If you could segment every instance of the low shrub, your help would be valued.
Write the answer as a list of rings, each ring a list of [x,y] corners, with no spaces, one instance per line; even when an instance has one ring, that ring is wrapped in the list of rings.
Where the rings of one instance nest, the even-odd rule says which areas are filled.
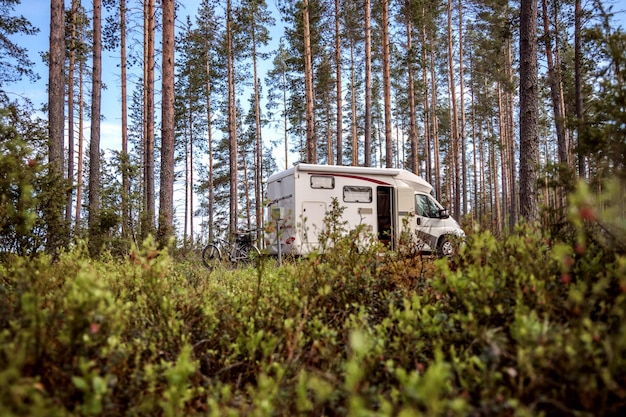
[[[151,240],[132,250],[124,263],[110,259],[91,260],[81,244],[52,263],[48,257],[16,258],[0,265],[0,415],[125,416],[212,415],[216,416],[369,415],[583,415],[606,416],[621,415],[626,409],[626,256],[606,245],[607,239],[582,209],[586,200],[573,198],[570,240],[554,240],[532,225],[521,225],[502,240],[484,232],[471,233],[457,256],[435,260],[410,250],[401,256],[379,245],[355,246],[363,230],[328,229],[326,251],[279,266],[264,262],[257,268],[203,270],[201,263],[173,262],[168,250],[157,250]]]

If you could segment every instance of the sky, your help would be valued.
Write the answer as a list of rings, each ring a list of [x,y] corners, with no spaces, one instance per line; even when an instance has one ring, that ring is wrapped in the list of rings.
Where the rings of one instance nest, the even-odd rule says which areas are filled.
[[[38,27],[40,31],[37,35],[13,37],[15,42],[27,48],[31,61],[35,63],[35,72],[39,74],[40,78],[37,82],[32,83],[28,80],[6,86],[6,90],[18,95],[29,98],[37,109],[47,103],[47,91],[48,71],[47,67],[42,61],[40,54],[49,49],[50,0],[21,0],[21,4],[14,9],[14,15],[22,15],[28,19],[34,27]],[[102,113],[104,118],[101,122],[101,146],[102,150],[113,149],[117,150],[121,149],[121,107],[119,73],[119,54],[115,51],[103,51],[102,75],[104,84],[108,87],[102,91]],[[183,8],[178,11],[177,18],[186,18],[187,14],[194,17],[201,0],[183,0]],[[89,137],[89,121],[85,120],[85,138]],[[83,5],[87,8],[91,7],[91,0],[82,0]],[[70,0],[65,0],[67,8],[70,4]]]

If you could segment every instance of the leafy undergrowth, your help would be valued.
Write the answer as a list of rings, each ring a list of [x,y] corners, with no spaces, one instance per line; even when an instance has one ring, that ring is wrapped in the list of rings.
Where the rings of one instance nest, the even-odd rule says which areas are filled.
[[[583,210],[572,224],[577,232],[571,241],[552,241],[532,227],[521,227],[500,241],[487,233],[472,233],[458,256],[436,260],[409,253],[399,256],[377,246],[355,249],[353,231],[345,238],[331,236],[333,250],[279,266],[265,258],[257,269],[206,271],[198,264],[173,262],[166,251],[157,251],[149,240],[124,262],[89,260],[85,247],[78,247],[52,264],[45,256],[30,260],[15,258],[0,267],[0,416],[44,415],[49,416],[141,416],[248,415],[252,416],[483,415],[622,415],[626,408],[626,257],[593,237]]]

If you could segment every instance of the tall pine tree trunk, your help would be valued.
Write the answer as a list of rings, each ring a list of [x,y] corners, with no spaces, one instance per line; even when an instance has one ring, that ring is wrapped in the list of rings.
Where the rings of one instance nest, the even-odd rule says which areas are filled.
[[[582,11],[581,0],[575,0],[575,43],[574,48],[575,84],[575,107],[577,123],[578,157],[578,174],[580,178],[585,178],[586,174],[586,165],[585,156],[580,139],[580,133],[581,127],[584,121],[582,90],[582,32]]]
[[[154,52],[155,48],[154,44],[155,28],[155,11],[154,0],[147,0],[145,4],[144,13],[144,213],[142,217],[142,237],[144,238],[150,233],[154,232],[155,202],[155,182],[154,177],[155,173],[154,150],[155,143],[154,126],[155,99],[154,88],[154,77],[155,65]]]
[[[306,162],[315,164],[317,161],[317,145],[316,141],[314,104],[313,81],[312,55],[311,46],[309,0],[303,0],[303,16],[304,38],[305,89],[306,115]]]
[[[342,69],[341,46],[340,19],[340,0],[335,0],[335,53],[336,95],[336,165],[343,165],[343,136],[342,138],[343,130],[342,121],[343,117],[342,112]]]
[[[84,142],[83,138],[84,122],[84,108],[83,110],[84,96],[83,92],[84,90],[84,60],[80,58],[79,65],[79,86],[78,109],[79,124],[78,125],[78,146],[77,169],[77,183],[76,198],[75,221],[74,232],[78,235],[81,229],[82,203],[83,179]]]
[[[513,229],[518,220],[518,204],[517,177],[515,149],[516,149],[514,137],[514,101],[512,89],[507,87],[505,91],[506,129],[508,149],[509,185],[510,204],[509,209],[509,229]],[[512,43],[511,37],[507,37],[507,58],[506,73],[509,85],[513,85],[514,81],[513,72]]]
[[[68,148],[67,175],[68,183],[73,186],[74,174],[74,149],[75,145],[74,116],[74,78],[76,50],[76,16],[78,5],[78,0],[73,0],[71,5],[70,16],[70,35],[69,55],[67,85],[68,96],[67,97],[68,119]],[[65,221],[70,224],[72,215],[73,195],[72,187],[69,188],[68,193]]]
[[[50,167],[53,173],[61,179],[64,165],[64,128],[65,118],[64,114],[65,92],[64,74],[65,56],[65,29],[64,6],[63,0],[51,0],[50,5],[51,9],[50,24],[50,46],[48,92],[49,134],[49,157]]]
[[[422,74],[423,96],[424,122],[424,138],[425,160],[425,177],[428,182],[432,182],[431,149],[431,125],[428,82],[428,71],[426,63],[428,62],[426,27],[424,23],[421,29],[422,39]],[[424,17],[425,10],[422,8],[422,17]]]
[[[418,141],[417,134],[417,120],[416,115],[414,70],[413,59],[410,55],[413,53],[412,34],[411,16],[410,15],[406,17],[406,28],[408,59],[407,65],[409,110],[409,131],[410,153],[409,168],[415,173],[419,175],[420,171],[419,166]]]
[[[385,121],[385,163],[387,168],[393,167],[393,154],[392,123],[391,100],[391,87],[390,64],[389,25],[388,11],[389,5],[388,0],[382,0],[382,50],[383,72],[384,113]]]
[[[453,190],[451,190],[453,194],[453,216],[458,219],[460,216],[460,174],[459,151],[458,115],[456,97],[456,82],[454,74],[452,39],[452,0],[448,0],[447,6],[448,38],[447,42],[448,54],[448,65],[450,89],[451,115],[451,134],[452,154],[450,160],[453,179]]]
[[[231,0],[227,0],[226,30],[227,44],[227,67],[228,89],[228,120],[229,148],[230,188],[230,208],[229,219],[230,235],[234,234],[237,230],[238,206],[238,159],[236,123],[236,109],[235,88],[234,65],[234,54],[232,42],[232,15]]]
[[[128,150],[128,119],[127,92],[127,71],[126,66],[127,62],[126,55],[126,0],[120,0],[120,55],[121,77],[121,118],[122,152],[122,192],[121,196],[122,226],[122,238],[129,238],[130,232],[131,219],[129,198],[130,192],[130,164]]]
[[[365,0],[364,10],[365,12],[364,27],[365,45],[365,97],[364,142],[364,165],[367,167],[371,166],[372,129],[372,76],[371,37],[371,5],[370,0]],[[353,165],[358,165],[358,151],[353,150]],[[354,156],[356,151],[357,157]]]
[[[102,67],[101,52],[101,0],[94,0],[93,23],[93,51],[91,109],[90,147],[89,154],[89,177],[88,220],[90,239],[90,243],[92,254],[99,252],[101,243],[100,241],[102,232],[100,225],[99,213],[100,207],[100,131]]]
[[[431,47],[430,54],[430,77],[432,93],[432,113],[431,111],[432,119],[431,121],[433,138],[433,165],[435,182],[434,186],[436,199],[441,200],[441,171],[440,167],[439,144],[438,118],[437,94],[435,68],[436,70],[436,64],[434,56],[434,52]]]
[[[64,209],[69,209],[66,204],[65,199],[56,197],[67,194],[64,182],[64,132],[65,80],[64,68],[65,62],[65,33],[64,4],[62,0],[52,0],[50,4],[51,9],[50,28],[50,41],[48,95],[49,136],[48,140],[49,158],[49,173],[54,185],[54,190],[49,194],[53,197],[45,207],[43,215],[47,226],[46,247],[49,252],[56,255],[69,236],[68,231],[64,225],[64,218],[63,213]]]
[[[358,166],[358,145],[357,112],[357,108],[356,99],[357,101],[356,81],[355,48],[354,42],[352,39],[350,46],[351,68],[350,66],[351,74],[350,78],[351,98],[351,152],[351,166]],[[366,118],[365,123],[367,127],[367,109],[366,112]],[[367,106],[367,99],[366,101],[366,108]],[[367,95],[367,88],[366,93]]]
[[[258,81],[257,60],[257,52],[255,22],[252,22],[251,35],[252,33],[252,56],[253,60],[254,92],[255,118],[255,165],[254,169],[255,179],[255,208],[256,228],[259,229],[263,228],[262,179],[263,168],[262,141],[261,120],[260,89]],[[258,237],[260,240],[260,232],[258,232]]]
[[[175,136],[174,132],[175,116],[174,71],[174,33],[175,11],[174,0],[162,0],[162,90],[161,95],[162,99],[161,108],[161,151],[159,205],[159,226],[157,235],[161,247],[165,247],[168,243],[169,238],[173,235],[173,220],[174,206],[173,202],[174,182],[174,170],[175,166],[174,155]]]
[[[547,0],[542,0],[543,27],[544,31],[543,38],[545,47],[546,61],[548,69],[548,74],[552,104],[557,135],[557,139],[559,163],[566,165],[568,164],[568,156],[569,152],[567,146],[564,110],[561,105],[561,90],[560,69],[555,66],[552,45],[552,39],[549,21],[550,21],[548,9]]]
[[[282,102],[283,106],[283,139],[284,143],[285,165],[285,169],[288,169],[289,165],[288,158],[289,151],[288,140],[288,110],[287,89],[283,87],[282,92],[283,94],[283,98]],[[281,72],[282,84],[283,86],[287,86],[287,77],[285,69]]]
[[[476,128],[477,126],[474,88],[473,71],[473,61],[471,52],[471,48],[469,48],[470,52],[469,61],[470,59],[470,88],[471,126],[472,158],[473,165],[472,169],[473,187],[473,192],[474,196],[472,209],[470,213],[472,217],[472,222],[474,222],[481,219],[482,215],[480,208],[478,191],[479,189],[478,167],[477,148],[477,135]]]
[[[190,203],[193,199],[193,193],[191,183],[192,160],[193,146],[193,113],[192,109],[194,104],[194,100],[190,83],[187,88],[187,107],[184,136],[190,140],[185,141],[185,151],[184,155],[185,159],[185,182],[184,189],[185,193],[184,206],[184,230],[183,235],[184,239],[183,243],[186,249],[189,238],[189,223],[193,224],[193,211],[190,212]]]
[[[213,156],[212,127],[211,93],[211,68],[210,64],[211,60],[210,49],[210,45],[207,45],[206,58],[206,78],[207,116],[207,131],[208,153],[208,210],[209,226],[208,241],[212,242],[215,236],[215,231],[213,227],[214,207],[214,179]]]
[[[509,148],[508,141],[509,140],[506,129],[506,112],[503,101],[503,86],[501,82],[497,82],[497,93],[498,115],[498,127],[500,146],[500,165],[501,173],[500,173],[502,192],[502,201],[504,208],[506,214],[510,213],[510,192],[509,184],[510,170],[508,167],[509,160],[508,155]]]
[[[467,151],[466,134],[465,99],[464,66],[464,52],[463,29],[463,2],[459,0],[458,4],[459,22],[459,71],[460,93],[460,116],[461,120],[459,132],[460,136],[461,168],[461,188],[462,199],[460,212],[463,214],[467,213],[468,199],[467,163],[466,158]]]
[[[539,220],[537,183],[539,163],[538,118],[538,79],[537,56],[537,0],[521,0],[520,11],[520,215],[530,222]]]

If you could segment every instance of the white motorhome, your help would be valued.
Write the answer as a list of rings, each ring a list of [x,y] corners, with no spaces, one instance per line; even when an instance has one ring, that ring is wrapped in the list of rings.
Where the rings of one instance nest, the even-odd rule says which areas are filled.
[[[424,251],[436,251],[447,256],[454,251],[456,241],[465,236],[459,225],[431,194],[433,187],[421,177],[402,169],[317,165],[300,163],[284,171],[270,176],[267,183],[268,221],[280,226],[266,237],[267,249],[270,254],[288,253],[302,255],[318,249],[318,236],[323,227],[324,218],[334,197],[344,209],[342,220],[347,222],[348,231],[363,223],[374,236],[392,246],[396,245],[406,220],[408,229],[419,241]]]

